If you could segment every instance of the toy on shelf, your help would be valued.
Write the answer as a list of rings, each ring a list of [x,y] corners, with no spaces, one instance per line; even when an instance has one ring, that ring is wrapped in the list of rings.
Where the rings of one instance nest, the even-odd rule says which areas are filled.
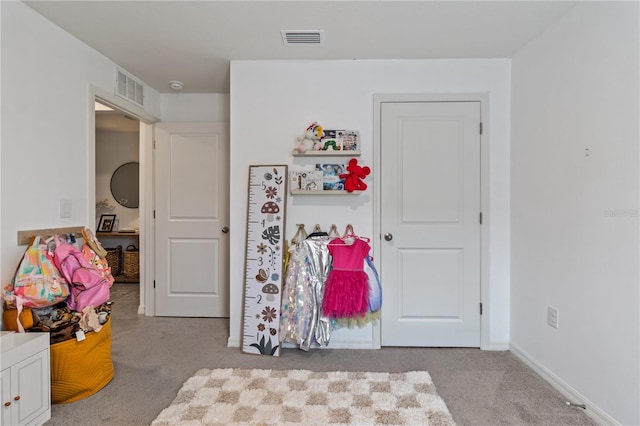
[[[363,191],[367,189],[367,186],[362,179],[363,179],[372,172],[368,166],[363,167],[357,164],[357,160],[354,158],[349,161],[346,169],[348,173],[340,174],[339,177],[344,180],[344,189],[348,192],[359,191]]]
[[[323,136],[323,127],[316,122],[314,122],[306,128],[305,133],[297,137],[296,141],[297,141],[296,149],[299,153],[303,153],[309,151],[316,150],[320,150],[322,146],[320,142]]]

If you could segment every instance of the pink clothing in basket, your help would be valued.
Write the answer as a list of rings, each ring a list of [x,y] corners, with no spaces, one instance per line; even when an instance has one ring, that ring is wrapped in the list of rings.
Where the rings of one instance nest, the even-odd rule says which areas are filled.
[[[333,318],[363,317],[367,312],[369,307],[369,289],[368,276],[364,270],[364,260],[368,255],[370,247],[366,241],[360,238],[352,238],[353,243],[349,244],[339,237],[329,243],[329,251],[333,258],[333,265],[326,282],[323,303],[323,315]]]

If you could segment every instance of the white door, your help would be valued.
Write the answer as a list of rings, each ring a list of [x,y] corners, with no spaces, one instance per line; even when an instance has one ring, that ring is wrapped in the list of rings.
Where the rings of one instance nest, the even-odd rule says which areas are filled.
[[[155,311],[157,316],[206,317],[229,317],[228,231],[229,185],[228,175],[229,153],[228,125],[224,123],[160,123],[155,126],[155,214],[156,238]]]
[[[381,256],[380,271],[383,288],[383,301],[381,325],[381,345],[386,346],[449,347],[480,347],[480,102],[382,102],[381,107]]]

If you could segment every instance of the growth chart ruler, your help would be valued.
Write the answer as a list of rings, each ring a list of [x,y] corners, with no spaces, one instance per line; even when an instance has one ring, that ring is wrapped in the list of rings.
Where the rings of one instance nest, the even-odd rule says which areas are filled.
[[[283,272],[283,263],[285,219],[287,172],[287,165],[278,165],[274,166],[250,166],[248,191],[244,294],[242,351],[251,354],[280,356],[279,329]]]

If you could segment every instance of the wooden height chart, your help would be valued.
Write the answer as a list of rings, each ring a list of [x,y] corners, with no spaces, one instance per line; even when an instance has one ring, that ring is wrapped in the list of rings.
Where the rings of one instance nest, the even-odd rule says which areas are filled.
[[[276,356],[280,356],[279,327],[283,273],[283,262],[284,242],[287,171],[287,165],[277,165],[275,166],[250,166],[248,193],[244,296],[244,314],[242,348],[244,353]]]

